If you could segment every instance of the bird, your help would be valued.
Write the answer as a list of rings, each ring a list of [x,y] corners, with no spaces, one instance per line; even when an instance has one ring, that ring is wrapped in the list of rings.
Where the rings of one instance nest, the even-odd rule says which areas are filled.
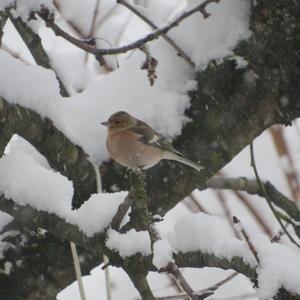
[[[106,143],[107,149],[112,159],[118,163],[130,169],[148,169],[155,165],[163,159],[171,160],[179,162],[199,171],[204,168],[200,164],[192,161],[184,157],[180,152],[175,149],[169,140],[157,132],[147,124],[124,111],[118,111],[110,116],[108,120],[100,123],[108,128]]]

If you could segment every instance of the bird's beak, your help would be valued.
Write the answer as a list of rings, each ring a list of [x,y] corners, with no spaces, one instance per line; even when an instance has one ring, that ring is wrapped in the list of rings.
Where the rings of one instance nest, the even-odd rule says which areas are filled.
[[[110,126],[110,122],[108,121],[104,121],[106,122],[101,122],[102,125],[108,127]]]

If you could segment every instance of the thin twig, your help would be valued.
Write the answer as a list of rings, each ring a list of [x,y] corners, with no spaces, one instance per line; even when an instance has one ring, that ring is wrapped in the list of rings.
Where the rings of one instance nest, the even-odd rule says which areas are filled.
[[[104,268],[105,278],[106,290],[107,300],[112,300],[112,293],[110,276],[109,265],[109,260],[107,256],[105,255],[103,255],[103,261],[104,265],[108,265],[106,266],[108,267]],[[100,167],[93,163],[94,171],[96,179],[97,192],[100,193],[102,192],[102,184],[101,177],[100,173],[99,168]]]
[[[132,43],[120,47],[104,49],[98,49],[85,43],[84,42],[73,37],[63,30],[56,24],[55,25],[54,19],[46,8],[41,9],[38,14],[44,21],[47,26],[52,29],[54,33],[58,36],[60,36],[76,46],[81,49],[95,55],[98,60],[100,56],[124,53],[130,50],[136,49],[148,42],[152,41],[156,39],[170,31],[173,27],[177,26],[185,19],[197,12],[200,12],[204,18],[208,18],[209,14],[206,10],[207,5],[211,3],[218,3],[222,0],[207,0],[192,9],[186,11],[172,21],[167,25],[159,29]]]
[[[254,152],[253,145],[253,141],[252,143],[251,141],[250,146],[251,164],[254,170],[255,176],[259,186],[263,194],[264,194],[268,204],[272,212],[280,225],[282,229],[288,237],[292,243],[294,243],[299,249],[300,247],[300,246],[287,230],[281,220],[278,216],[270,198],[265,188],[260,179],[256,166]]]
[[[178,281],[190,299],[194,300],[198,300],[199,298],[198,296],[194,294],[194,290],[192,288],[186,280],[182,274],[179,269],[174,263],[170,263],[164,270],[170,274],[172,274]]]
[[[233,178],[228,178],[216,176],[208,180],[206,184],[207,188],[220,189],[227,189],[237,191],[244,191],[252,195],[255,194],[262,197],[265,197],[265,195],[260,188],[258,183],[256,179],[255,180],[249,179],[243,177]],[[300,223],[300,211],[295,202],[288,198],[277,190],[268,180],[267,182],[263,183],[264,187],[268,194],[270,199],[275,205],[279,207],[283,210],[295,221]]]
[[[208,288],[204,289],[200,291],[196,291],[197,294],[202,295],[206,295],[205,298],[213,294],[211,294],[209,295],[204,293],[211,292],[213,292],[212,293],[218,289],[220,287],[236,277],[236,276],[240,274],[237,272],[235,272],[233,273],[224,279],[218,282],[212,286]],[[155,300],[173,300],[180,299],[184,298],[188,296],[187,293],[179,293],[181,294],[166,296],[160,297],[156,297]],[[204,299],[203,297],[202,299]]]
[[[194,192],[192,192],[188,197],[183,200],[183,204],[192,212],[202,212],[207,214],[208,213],[206,209],[202,206],[194,194]]]
[[[271,239],[273,235],[272,230],[266,221],[262,216],[259,211],[257,207],[254,206],[253,201],[251,201],[251,199],[245,195],[237,191],[233,191],[233,192],[244,206],[245,206],[255,219],[257,222],[261,227],[264,233],[268,235]]]
[[[165,34],[161,34],[162,38],[172,47],[176,50],[177,54],[184,59],[187,63],[193,67],[197,66],[195,64],[186,52],[177,45],[174,40],[169,37],[169,36]],[[156,30],[160,29],[159,28],[159,27],[154,24],[151,20],[144,15],[138,10],[136,8],[126,1],[122,0],[117,0],[117,4],[118,3],[124,6],[136,15],[153,29]]]
[[[243,227],[239,219],[235,216],[233,216],[233,222],[237,230],[241,233],[245,240],[249,248],[256,260],[259,266],[260,266],[260,263],[258,255],[256,250],[254,246],[250,240],[250,239],[246,231]]]
[[[207,181],[207,187],[214,189],[230,189],[237,197],[242,203],[249,211],[256,220],[266,234],[271,238],[273,237],[272,231],[270,227],[262,217],[259,212],[257,208],[253,205],[252,201],[242,193],[238,192],[238,190],[242,190],[247,191],[248,190],[255,194],[255,191],[259,191],[259,187],[256,180],[250,180],[242,177],[238,178],[225,178],[223,173],[221,176],[215,176],[211,178]],[[231,224],[231,218],[230,221]]]
[[[192,300],[202,300],[208,297],[213,294],[213,291],[207,290],[206,290],[195,292],[185,278],[175,263],[171,263],[165,267],[159,270],[159,272],[166,272],[174,276],[174,277],[178,282],[185,292],[187,294],[183,294],[179,295],[180,296],[182,295],[187,297]]]
[[[89,38],[93,36],[94,36],[94,32],[96,27],[95,28],[96,22],[96,21],[99,11],[100,0],[97,0],[95,3],[93,14],[93,15],[90,28],[88,35]],[[88,59],[88,53],[85,53],[85,63],[87,63]]]
[[[74,266],[75,271],[78,284],[80,295],[81,300],[86,300],[86,298],[83,283],[82,279],[82,275],[77,250],[75,243],[71,242],[70,243],[71,250]]]
[[[300,193],[300,186],[297,172],[295,168],[295,163],[290,152],[281,126],[277,126],[270,128],[270,132],[272,136],[278,156],[282,159],[285,159],[288,164],[288,169],[287,166],[283,166],[281,165],[283,172],[285,175],[288,182],[288,185],[295,201],[299,201],[300,199],[299,197]]]

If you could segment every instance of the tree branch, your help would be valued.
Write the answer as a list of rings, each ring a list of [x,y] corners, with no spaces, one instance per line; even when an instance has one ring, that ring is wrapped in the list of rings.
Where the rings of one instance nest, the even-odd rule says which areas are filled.
[[[177,54],[181,57],[191,66],[195,68],[196,66],[195,64],[185,51],[178,46],[169,36],[165,34],[161,34],[161,37],[172,47],[176,50]],[[126,1],[124,0],[117,0],[117,4],[118,3],[122,5],[128,9],[136,15],[152,28],[152,29],[157,30],[159,29],[154,23],[139,11],[132,5]]]
[[[50,60],[47,54],[42,45],[42,42],[39,36],[32,31],[27,25],[27,24],[22,21],[20,17],[15,17],[7,11],[7,15],[22,39],[26,45],[32,56],[37,64],[48,69],[52,69],[56,73],[51,64]],[[64,85],[60,79],[56,74],[56,77],[59,83],[61,95],[65,97],[70,97]]]
[[[215,176],[207,181],[207,188],[237,190],[244,191],[250,194],[255,194],[265,198],[265,194],[261,190],[256,180],[253,180],[242,177],[238,178],[227,178]],[[268,182],[263,183],[265,189],[270,198],[271,202],[283,210],[295,221],[300,222],[300,211],[295,202],[291,200],[280,192],[273,186],[271,182],[267,181]]]
[[[73,207],[78,207],[89,198],[91,194],[96,192],[96,180],[94,170],[92,164],[86,159],[86,155],[80,147],[75,145],[58,130],[54,127],[52,122],[48,119],[43,119],[36,113],[31,110],[18,105],[11,104],[0,98],[0,156],[2,156],[5,148],[14,133],[16,133],[23,137],[39,150],[47,159],[51,166],[73,181],[74,190],[73,203]]]
[[[7,19],[7,15],[0,11],[0,46],[1,48],[1,44],[3,33],[3,29],[6,23]]]
[[[139,277],[140,275],[144,274],[145,270],[154,271],[157,269],[151,265],[152,257],[143,257],[140,255],[126,258],[124,261],[114,252],[112,252],[104,246],[105,239],[105,235],[101,234],[97,234],[91,238],[83,234],[77,226],[68,223],[56,215],[47,213],[42,211],[38,211],[31,207],[18,205],[11,200],[5,199],[2,195],[0,198],[0,210],[12,215],[16,220],[31,229],[42,228],[54,234],[55,236],[72,241],[99,258],[105,252],[109,255],[110,263],[117,266],[123,266],[132,278],[135,285],[143,296],[148,294],[149,298],[142,299],[154,299],[150,297],[151,292],[147,287],[148,285],[143,276]],[[252,280],[256,279],[257,275],[255,270],[245,263],[241,257],[235,257],[230,260],[224,258],[220,258],[211,254],[198,252],[178,253],[174,254],[175,262],[178,267],[191,267],[195,268],[212,267],[216,267],[224,269],[232,269],[246,276]],[[281,289],[278,294],[276,299],[280,300],[293,299],[298,299],[299,295],[294,295],[285,290]],[[132,272],[136,271],[134,276]]]
[[[191,106],[186,113],[192,121],[185,126],[181,135],[173,142],[174,146],[186,156],[195,161],[200,160],[205,169],[201,173],[197,173],[185,167],[172,162],[164,162],[146,171],[147,175],[146,181],[149,200],[149,209],[153,215],[158,214],[163,215],[189,194],[196,188],[203,189],[208,179],[225,165],[238,153],[267,128],[276,123],[290,124],[292,120],[300,116],[299,98],[300,94],[300,56],[295,51],[295,39],[300,29],[300,24],[293,21],[299,18],[299,2],[289,2],[288,6],[278,0],[259,1],[254,8],[250,23],[252,34],[249,40],[242,42],[234,52],[248,62],[248,66],[239,69],[233,56],[223,59],[223,63],[217,62],[212,62],[205,71],[198,75],[197,79],[198,85],[197,90],[189,94],[191,99]],[[103,178],[104,187],[109,191],[111,185],[117,183],[120,189],[128,189],[128,181],[124,180],[124,172],[113,164],[107,171]],[[288,103],[284,107],[280,101],[284,95],[288,99]],[[267,17],[261,12],[268,12]],[[285,19],[285,14],[292,17]]]
[[[143,300],[155,300],[155,299],[150,287],[149,286],[146,276],[148,274],[142,273],[138,273],[133,270],[131,271],[129,271],[125,269],[125,270],[127,273],[132,282],[140,294]]]
[[[130,50],[136,49],[147,43],[156,39],[170,31],[173,27],[177,26],[185,19],[197,12],[200,12],[204,18],[210,17],[205,8],[211,3],[219,3],[220,0],[205,0],[204,2],[190,10],[186,11],[172,21],[167,25],[157,30],[134,42],[127,45],[115,48],[102,49],[98,49],[84,42],[73,37],[59,27],[54,21],[48,10],[44,8],[38,14],[45,22],[46,26],[52,29],[54,33],[58,36],[60,36],[74,45],[83,50],[90,53],[95,55],[96,59],[104,55],[110,55],[124,53]]]
[[[95,235],[93,238],[89,238],[85,235],[82,232],[77,226],[66,222],[66,221],[54,214],[50,214],[43,211],[39,211],[34,208],[30,206],[22,206],[17,204],[12,200],[7,200],[4,196],[0,196],[0,210],[7,213],[12,216],[20,223],[30,229],[42,228],[50,232],[57,237],[73,242],[78,245],[85,249],[94,253],[103,253],[104,236],[100,234]]]

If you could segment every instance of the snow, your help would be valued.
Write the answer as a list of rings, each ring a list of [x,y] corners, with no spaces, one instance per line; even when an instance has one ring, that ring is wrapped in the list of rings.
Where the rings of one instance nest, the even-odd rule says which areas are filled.
[[[137,231],[134,229],[129,230],[126,234],[122,234],[110,228],[107,233],[108,237],[106,241],[106,246],[111,249],[119,252],[120,255],[124,258],[135,254],[140,253],[146,256],[151,254],[151,243],[149,233],[146,231]]]
[[[174,261],[173,257],[173,253],[171,245],[165,240],[157,240],[153,245],[153,265],[159,270],[162,268],[167,267],[169,263],[173,263]]]
[[[175,250],[179,252],[188,252],[199,251],[206,253],[212,254],[218,257],[230,260],[235,256],[242,257],[244,261],[254,267],[256,263],[253,258],[251,253],[247,247],[246,243],[234,237],[228,229],[224,225],[224,221],[217,217],[208,215],[203,213],[196,213],[198,214],[188,215],[181,217],[175,222],[174,229],[167,235],[170,243]]]
[[[0,6],[0,10],[3,10],[9,7],[14,6],[15,6],[15,10],[13,11],[14,15],[19,16],[21,17],[24,22],[28,21],[31,12],[39,11],[42,7],[46,7],[51,11],[55,10],[53,5],[52,0],[1,0]]]
[[[68,179],[59,173],[50,169],[48,163],[42,155],[32,146],[22,138],[15,136],[9,144],[7,148],[7,154],[0,159],[0,192],[3,192],[5,197],[9,199],[11,198],[20,205],[30,205],[36,209],[50,213],[54,213],[72,224],[76,225],[88,236],[92,236],[96,233],[100,232],[109,225],[119,206],[126,196],[128,192],[106,193],[100,193],[92,195],[78,210],[72,210],[73,185]],[[36,187],[28,189],[30,185]]]
[[[127,192],[121,191],[123,192],[109,193],[100,193],[92,195],[83,205],[66,219],[68,222],[78,225],[81,230],[89,236],[93,236],[95,233],[100,232],[110,224],[113,217],[116,213],[119,206],[127,196]]]
[[[15,2],[15,0],[1,0],[0,5],[0,11],[3,10],[8,7],[12,6]]]
[[[124,110],[149,123],[157,130],[168,137],[179,135],[183,125],[187,120],[184,116],[184,111],[189,105],[189,99],[185,92],[194,88],[193,73],[191,67],[176,55],[175,51],[161,39],[149,45],[152,55],[158,59],[159,63],[157,70],[158,78],[153,88],[149,83],[145,71],[139,70],[145,58],[141,51],[135,51],[128,55],[122,55],[118,56],[120,68],[104,76],[95,76],[95,67],[91,68],[85,65],[82,52],[54,35],[49,29],[40,28],[39,32],[45,41],[44,43],[55,68],[64,80],[73,97],[67,101],[60,96],[58,83],[53,72],[37,66],[29,66],[11,57],[4,51],[0,51],[0,76],[3,80],[0,89],[0,95],[11,103],[17,103],[34,110],[43,116],[47,116],[54,122],[55,126],[71,139],[76,144],[80,145],[96,164],[100,164],[108,158],[105,143],[106,130],[99,124],[115,111]],[[229,0],[223,1],[218,5],[210,5],[211,17],[204,21],[196,15],[185,21],[171,32],[179,43],[183,43],[185,50],[193,49],[196,63],[202,66],[210,60],[229,54],[231,50],[239,40],[248,36],[247,25],[247,16],[249,9],[247,1],[239,1]],[[149,31],[148,27],[135,16],[129,13],[127,9],[118,5],[109,19],[104,22],[100,32],[94,33],[104,38],[108,35],[107,40],[115,32],[118,37],[118,43],[123,44],[142,36]],[[76,6],[69,1],[59,1],[60,9],[67,19],[75,23],[87,34],[91,22],[90,18],[74,18],[73,8],[81,6],[85,15],[89,15],[88,11],[93,11],[94,5],[92,1],[82,6],[78,1]],[[159,23],[165,22],[162,18],[174,18],[174,12],[180,13],[178,9],[183,8],[182,3],[176,3],[157,1],[156,5],[162,5],[160,9],[154,10],[152,16]],[[19,7],[26,7],[30,9],[36,9],[42,3],[46,2],[47,6],[51,5],[51,1],[31,0],[30,3],[18,0]],[[115,6],[110,1],[101,1],[99,20]],[[119,29],[123,22],[127,24],[124,28],[123,34],[119,37]],[[189,1],[187,9],[195,5],[196,1]],[[129,22],[125,21],[126,17],[119,18],[125,15],[130,15]],[[192,33],[197,31],[197,39]],[[210,57],[204,57],[208,52]],[[82,93],[75,92],[83,89]],[[153,3],[149,9],[153,9]],[[35,81],[35,85],[30,84]]]
[[[148,123],[161,133],[169,137],[178,135],[187,120],[184,116],[184,110],[190,106],[187,91],[195,88],[194,70],[161,38],[148,44],[151,52],[158,61],[156,84],[151,88],[145,71],[140,70],[145,56],[137,50],[130,53],[105,58],[114,71],[108,73],[90,54],[87,61],[84,52],[67,43],[61,38],[55,36],[42,22],[30,21],[28,25],[42,36],[43,44],[55,69],[64,82],[71,96],[67,99],[60,96],[58,84],[54,72],[34,65],[32,58],[9,23],[4,29],[3,49],[13,49],[26,63],[14,58],[4,50],[0,50],[0,96],[11,103],[17,103],[38,112],[42,117],[49,117],[54,123],[72,142],[81,146],[95,164],[100,164],[108,158],[105,144],[106,130],[99,124],[115,111],[125,110]],[[71,210],[71,201],[73,193],[72,183],[59,173],[52,170],[47,161],[34,147],[21,137],[14,136],[0,161],[0,191],[21,205],[30,205],[40,210],[55,214],[76,225],[87,235],[91,236],[107,228],[119,205],[126,196],[128,192],[104,193],[95,194],[77,210]],[[193,193],[210,215],[199,213],[193,215],[182,202],[171,210],[157,226],[162,239],[153,244],[153,264],[159,269],[172,261],[173,252],[201,251],[229,259],[238,256],[253,267],[257,265],[245,242],[233,237],[232,224],[225,218],[223,209],[213,191],[207,190]],[[207,9],[212,14],[206,21],[198,12],[168,33],[190,56],[199,69],[204,69],[213,58],[221,61],[224,56],[231,55],[231,59],[235,59],[239,68],[245,68],[248,62],[243,58],[232,55],[232,51],[239,41],[250,36],[248,26],[250,2],[246,0],[225,0],[217,4],[210,4]],[[238,216],[257,250],[262,267],[257,269],[259,277],[258,298],[265,299],[272,298],[280,287],[299,293],[300,282],[298,272],[300,265],[299,252],[283,237],[280,244],[269,242],[250,213],[232,192],[223,192],[231,214]],[[97,22],[103,22],[95,31],[93,36],[104,38],[114,46],[124,45],[146,35],[151,29],[125,8],[109,0],[101,0]],[[268,179],[287,196],[292,195],[282,171],[286,158],[279,161],[269,133],[265,133],[255,141],[256,160],[262,178]],[[71,34],[78,36],[62,16],[77,26],[85,37],[89,34],[95,1],[58,0],[61,15],[56,14],[56,22]],[[158,0],[142,1],[136,7],[158,25],[166,24],[183,11],[198,4],[201,0]],[[124,235],[108,228],[107,247],[118,251],[123,258],[140,252],[144,256],[151,255],[151,245],[148,233],[132,230]],[[207,268],[195,270],[185,268],[183,274],[196,291],[205,288],[228,276],[228,272],[218,269]],[[139,296],[123,270],[109,267],[113,278],[113,299],[135,299]],[[104,271],[97,267],[84,280],[88,299],[105,299]],[[242,292],[254,294],[251,299],[256,299],[252,285],[245,277],[239,276],[216,291],[215,297],[232,297]],[[249,149],[245,149],[224,169],[222,173],[253,178],[253,172],[249,165]],[[148,279],[156,294],[166,296],[177,293],[165,275],[150,273]],[[279,228],[265,201],[258,197],[251,196],[251,202],[275,235]],[[31,9],[39,9],[41,3],[51,7],[52,0],[17,0],[16,13],[26,20]],[[286,128],[287,141],[293,149],[295,168],[300,171],[298,163],[300,150],[299,136]],[[57,295],[59,300],[80,299],[76,282]],[[255,84],[258,76],[250,70],[245,73],[244,79],[249,84]],[[8,215],[0,213],[0,229],[13,219]],[[14,2],[10,0],[0,0],[0,10]],[[110,47],[100,38],[97,42],[99,47]],[[0,242],[0,252],[8,247],[7,243]],[[284,106],[288,101],[284,95],[281,100]],[[78,10],[83,17],[78,18]]]
[[[34,161],[43,167],[50,170],[51,168],[46,158],[37,151],[35,147],[34,147],[26,140],[20,136],[16,134],[14,134],[11,139],[9,143],[7,145],[5,149],[5,154],[13,153],[19,151],[21,151],[28,155],[32,158],[34,159]]]
[[[6,155],[0,159],[0,189],[8,199],[12,199],[20,205],[30,205],[39,210],[47,211],[50,213],[59,213],[59,215],[68,208],[71,209],[71,201],[73,193],[72,183],[65,177],[51,170],[47,170],[36,163],[32,157],[20,151],[16,151]],[[33,187],[34,185],[35,188],[28,189],[28,186]]]
[[[191,17],[183,21],[181,25],[173,29],[169,34],[181,45],[183,45],[184,49],[188,50],[194,62],[201,68],[205,68],[212,59],[220,58],[232,54],[232,51],[239,41],[250,36],[250,32],[248,28],[249,11],[250,5],[249,1],[242,0],[226,0],[219,3],[212,3],[207,7],[207,11],[211,14],[209,18],[205,19],[198,13],[193,14]],[[199,4],[200,0],[189,0],[188,5],[185,9],[187,10],[192,8]]]
[[[109,269],[112,285],[112,299],[116,299],[128,300],[137,299],[139,296],[137,291],[134,287],[131,281],[125,272],[115,267],[109,267]],[[85,290],[86,295],[86,299],[91,300],[107,300],[106,291],[104,271],[103,271],[100,266],[91,270],[90,275],[83,276],[83,283]],[[56,300],[81,300],[80,296],[77,282],[76,281],[70,285],[60,292],[57,296]]]
[[[31,12],[39,11],[42,7],[48,8],[51,11],[55,10],[53,5],[52,0],[16,0],[16,11],[17,15],[21,17],[23,21],[27,21],[29,17]]]
[[[300,257],[299,249],[292,249],[285,245],[277,243],[271,243],[265,236],[255,236],[254,243],[257,250],[261,265],[261,269],[258,269],[258,295],[259,299],[270,299],[275,296],[278,290],[282,287],[289,291],[299,294],[300,292],[300,281],[299,277]]]
[[[75,95],[67,101],[59,95],[58,83],[53,72],[37,66],[30,66],[13,58],[4,51],[0,51],[0,76],[3,80],[0,89],[0,96],[12,103],[17,103],[29,108],[33,109],[43,116],[47,116],[54,122],[55,126],[65,134],[75,143],[83,147],[95,162],[100,163],[108,158],[105,142],[106,136],[106,129],[99,123],[118,110],[124,110],[149,123],[166,136],[171,136],[179,134],[184,120],[183,113],[189,102],[187,95],[170,91],[157,87],[151,87],[146,76],[140,68],[141,63],[144,58],[138,52],[135,58],[124,63],[124,67],[117,70],[104,78],[99,78],[83,92]],[[19,82],[18,89],[14,88],[15,82]],[[36,85],[30,85],[34,81]],[[136,90],[133,86],[139,86]],[[119,89],[113,88],[117,85]]]

